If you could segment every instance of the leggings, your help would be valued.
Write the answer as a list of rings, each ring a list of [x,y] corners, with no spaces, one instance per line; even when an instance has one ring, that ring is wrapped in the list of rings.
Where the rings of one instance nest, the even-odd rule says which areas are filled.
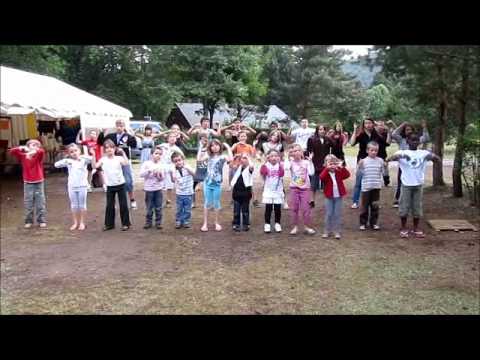
[[[275,223],[280,223],[281,219],[281,204],[265,204],[265,224],[270,224],[271,220],[271,218],[272,210],[274,210]]]
[[[82,187],[84,188],[68,189],[68,193],[71,205],[72,212],[74,210],[86,210],[87,208],[86,204],[87,196],[87,187]]]

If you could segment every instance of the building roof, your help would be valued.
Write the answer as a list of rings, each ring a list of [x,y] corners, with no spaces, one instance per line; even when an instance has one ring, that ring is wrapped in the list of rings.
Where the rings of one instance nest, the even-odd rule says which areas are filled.
[[[203,116],[203,103],[176,103],[176,105],[187,120],[191,127],[200,122],[200,120]],[[218,122],[221,126],[225,122],[233,120],[233,118],[226,109],[216,109],[214,113],[213,120],[214,123]]]

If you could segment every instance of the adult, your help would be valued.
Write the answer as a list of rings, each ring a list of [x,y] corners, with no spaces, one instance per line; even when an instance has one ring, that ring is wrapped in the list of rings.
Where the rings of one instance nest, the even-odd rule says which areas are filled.
[[[324,168],[324,162],[327,155],[331,153],[332,149],[332,144],[329,138],[326,137],[327,129],[325,125],[320,124],[316,126],[314,134],[307,141],[307,148],[306,150],[308,154],[312,154],[312,160],[315,170],[314,174],[310,176],[310,189],[312,193],[311,199],[309,203],[311,208],[315,207],[315,195],[317,191],[321,189],[320,179],[320,175]]]
[[[234,144],[239,142],[239,133],[242,131],[247,133],[247,137],[250,134],[256,135],[256,131],[252,128],[246,124],[242,122],[241,118],[236,118],[231,124],[220,128],[218,132],[220,136],[225,132],[225,137],[230,146],[233,146]]]
[[[125,187],[129,197],[130,201],[130,205],[132,209],[137,209],[137,205],[134,198],[133,189],[133,182],[132,169],[130,160],[131,156],[130,148],[135,149],[137,146],[137,142],[135,137],[126,130],[125,123],[124,121],[119,119],[115,123],[116,128],[116,132],[105,135],[105,129],[103,129],[98,136],[98,144],[102,145],[108,139],[112,141],[116,146],[123,150],[128,160],[129,160],[127,165],[122,165],[122,172],[125,179]]]
[[[299,144],[304,152],[305,153],[306,152],[308,139],[315,133],[315,129],[311,128],[309,128],[309,124],[308,119],[305,118],[301,120],[300,127],[292,131],[290,128],[289,133],[290,134],[288,134],[293,142],[294,143]]]
[[[354,146],[359,143],[359,150],[357,156],[357,164],[362,159],[367,158],[367,144],[372,141],[373,141],[379,144],[379,146],[384,146],[385,140],[382,136],[379,135],[375,129],[375,124],[373,118],[368,118],[363,120],[359,128],[355,122],[352,136],[350,140],[350,145]],[[358,209],[361,191],[362,172],[357,169],[356,173],[354,190],[352,200],[352,209]]]
[[[415,132],[414,126],[407,122],[403,122],[400,126],[396,127],[392,120],[388,122],[395,128],[392,134],[392,140],[396,142],[399,146],[399,150],[409,150],[409,145],[407,142],[408,137]],[[402,172],[399,166],[397,177],[397,186],[393,206],[394,207],[398,208],[401,189],[401,174]],[[422,134],[419,139],[420,145],[424,145],[431,140],[430,139],[426,121],[424,119],[422,122]]]
[[[78,120],[72,119],[70,120],[65,120],[61,121],[58,128],[55,133],[55,138],[65,146],[69,145],[72,143],[76,143],[76,139],[77,135],[80,130],[80,125]]]
[[[387,152],[386,148],[391,145],[391,141],[392,129],[386,126],[384,120],[380,120],[375,122],[375,129],[378,134],[384,139],[384,143],[379,143],[379,148],[377,156],[384,160],[384,169],[383,174],[384,186],[388,186],[390,182],[389,171],[389,167],[386,161],[387,156]]]

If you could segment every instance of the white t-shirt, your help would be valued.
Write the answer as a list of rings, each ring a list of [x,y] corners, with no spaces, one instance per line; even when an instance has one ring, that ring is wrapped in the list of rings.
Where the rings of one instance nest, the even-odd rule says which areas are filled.
[[[339,198],[340,196],[338,185],[336,180],[335,173],[329,171],[329,174],[332,180],[333,184],[333,198]]]
[[[401,177],[401,181],[403,185],[410,186],[416,186],[424,184],[424,178],[427,162],[425,158],[431,153],[426,150],[400,150],[395,153],[395,155],[408,155],[410,158],[410,160],[403,159],[399,159],[399,166],[402,172]]]
[[[68,158],[63,159],[55,163],[54,166],[58,168],[64,167],[68,167],[68,188],[71,189],[85,188],[88,187],[88,174],[87,165],[91,163],[91,158],[87,156],[80,156],[79,160],[75,160]]]
[[[193,186],[193,177],[189,171],[184,167],[183,169],[179,170],[180,169],[175,169],[176,186],[176,194],[179,195],[191,195],[194,193]]]
[[[315,130],[307,127],[308,128],[298,128],[292,131],[291,135],[294,137],[294,142],[300,145],[301,145],[302,149],[306,150],[307,146],[307,142],[310,137],[315,133]]]
[[[115,156],[112,158],[105,156],[101,158],[102,168],[104,172],[105,176],[104,175],[106,186],[116,186],[121,185],[125,183],[125,179],[123,175],[122,168],[122,163],[123,157]]]

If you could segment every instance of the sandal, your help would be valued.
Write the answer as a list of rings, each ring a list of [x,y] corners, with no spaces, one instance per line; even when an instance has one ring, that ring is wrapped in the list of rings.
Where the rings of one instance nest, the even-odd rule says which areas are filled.
[[[416,238],[425,238],[425,236],[424,232],[420,230],[421,231],[414,231],[413,233]]]
[[[404,230],[400,231],[400,237],[403,238],[407,238],[409,237],[409,233],[408,230]]]

